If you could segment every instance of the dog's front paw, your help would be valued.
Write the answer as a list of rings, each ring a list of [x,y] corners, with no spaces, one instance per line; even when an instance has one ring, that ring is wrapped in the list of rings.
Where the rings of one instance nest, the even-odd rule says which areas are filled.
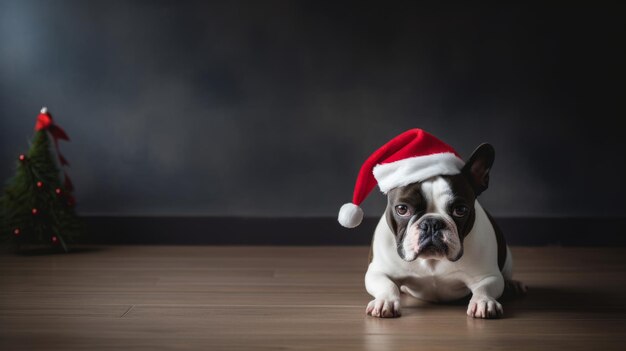
[[[400,317],[400,301],[398,300],[375,299],[370,301],[366,309],[366,314],[374,317],[387,318]]]
[[[471,299],[468,306],[467,315],[474,318],[497,318],[503,316],[503,309],[501,304],[493,298],[485,296],[478,296]]]

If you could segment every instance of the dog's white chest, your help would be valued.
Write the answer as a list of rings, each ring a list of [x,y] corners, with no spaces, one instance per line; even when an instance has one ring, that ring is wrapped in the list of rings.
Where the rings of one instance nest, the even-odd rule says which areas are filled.
[[[467,296],[470,292],[466,285],[461,279],[462,272],[450,272],[448,267],[441,267],[441,263],[434,260],[418,260],[404,277],[400,278],[397,283],[402,292],[410,295],[418,299],[435,302],[440,301],[447,301],[459,299]]]

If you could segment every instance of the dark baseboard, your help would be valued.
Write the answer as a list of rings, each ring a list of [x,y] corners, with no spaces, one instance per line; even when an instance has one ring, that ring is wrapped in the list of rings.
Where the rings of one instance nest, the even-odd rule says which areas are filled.
[[[83,236],[78,240],[79,244],[136,245],[369,245],[378,218],[366,218],[357,229],[343,229],[334,218],[255,218],[233,217],[137,217],[91,216],[83,217],[85,228]],[[504,218],[495,218],[502,229],[509,244],[534,246],[545,245],[580,246],[626,246],[626,218]]]

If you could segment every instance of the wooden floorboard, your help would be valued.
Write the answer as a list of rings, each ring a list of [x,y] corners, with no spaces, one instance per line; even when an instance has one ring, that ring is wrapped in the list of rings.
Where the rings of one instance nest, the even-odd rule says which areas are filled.
[[[404,309],[402,318],[383,320],[364,316],[364,309],[370,298],[364,289],[363,279],[367,264],[368,247],[220,247],[198,246],[113,246],[87,248],[65,255],[32,254],[24,255],[0,254],[0,350],[107,350],[120,349],[143,350],[180,349],[224,350],[277,349],[403,350],[496,349],[519,350],[624,350],[626,334],[626,248],[513,247],[516,277],[526,282],[530,290],[524,299],[504,300],[505,318],[498,320],[477,320],[466,317],[464,304],[441,305],[427,304]]]

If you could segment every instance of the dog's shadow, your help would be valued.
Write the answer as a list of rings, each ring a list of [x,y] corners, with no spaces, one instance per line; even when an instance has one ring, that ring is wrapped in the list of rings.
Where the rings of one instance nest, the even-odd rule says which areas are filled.
[[[531,286],[526,293],[522,295],[510,293],[505,293],[498,301],[502,303],[505,312],[503,318],[516,318],[541,314],[558,314],[581,318],[598,314],[626,316],[626,303],[618,292],[613,293],[603,290],[584,289],[571,287],[539,286]],[[436,304],[417,300],[410,298],[403,301],[403,315],[421,314],[425,309],[431,311],[438,308],[460,308],[460,313],[464,312],[471,296],[454,301]]]
[[[617,292],[613,293],[609,291],[596,289],[587,289],[571,287],[539,286],[529,287],[528,292],[523,296],[519,297],[505,296],[500,300],[505,307],[505,316],[510,317],[521,316],[540,313],[553,313],[565,315],[571,315],[575,314],[582,318],[586,315],[599,314],[617,314],[622,316],[626,315],[626,305],[621,295]]]

